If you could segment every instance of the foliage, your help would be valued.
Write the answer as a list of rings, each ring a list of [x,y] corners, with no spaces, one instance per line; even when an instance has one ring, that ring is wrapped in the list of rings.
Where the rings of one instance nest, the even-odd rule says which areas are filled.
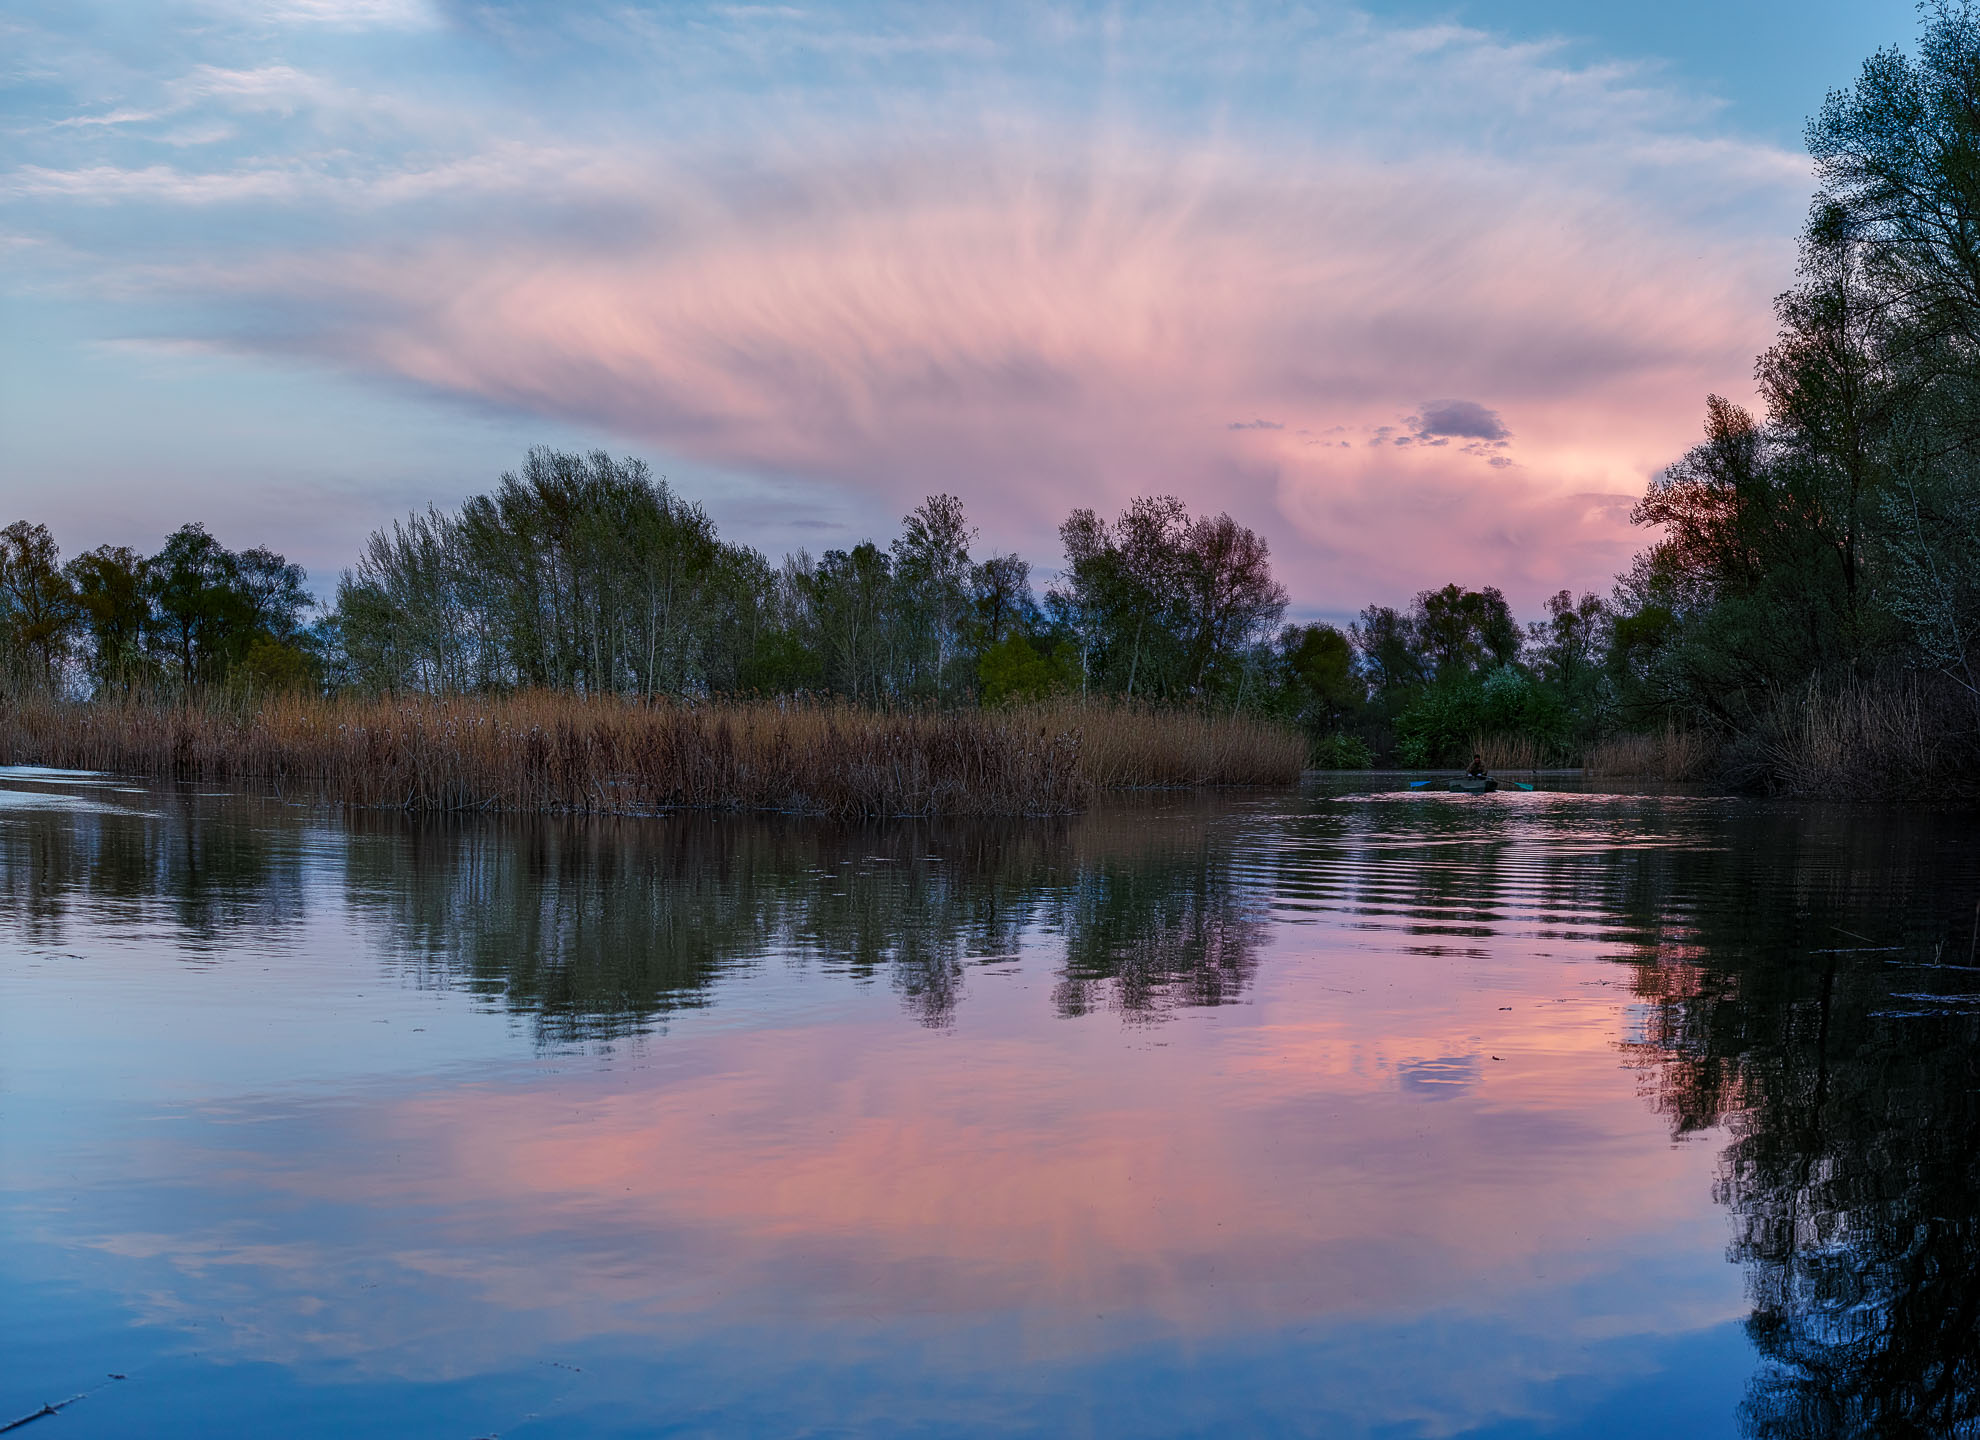
[[[1558,690],[1537,682],[1516,664],[1505,664],[1481,677],[1467,677],[1425,690],[1396,721],[1398,763],[1410,768],[1463,765],[1485,736],[1516,735],[1532,738],[1556,759],[1568,759],[1573,723]]]
[[[1373,764],[1374,756],[1367,743],[1360,736],[1337,731],[1317,739],[1313,746],[1312,762],[1317,769],[1360,770],[1370,768]]]
[[[536,686],[593,694],[699,697],[725,693],[828,694],[870,705],[1000,703],[1070,690],[1173,700],[1245,695],[1255,686],[1253,646],[1285,605],[1262,538],[1225,516],[1195,519],[1172,496],[1136,500],[1114,527],[1080,510],[1064,526],[1069,561],[1064,586],[1039,605],[1025,560],[1011,553],[972,557],[976,534],[955,496],[934,494],[905,516],[897,538],[787,556],[779,567],[755,551],[721,541],[703,510],[677,497],[638,460],[537,450],[491,494],[472,498],[455,515],[432,510],[377,532],[339,586],[336,616],[349,681],[366,692],[446,694]]]
[[[1661,533],[1618,586],[1609,673],[1622,718],[1639,725],[1708,726],[1759,757],[1807,687],[1838,694],[1865,682],[1895,694],[1895,671],[1921,671],[1966,700],[1964,713],[1928,699],[1920,712],[1945,729],[1931,744],[1947,756],[1971,749],[1980,721],[1980,305],[1980,21],[1968,3],[1929,3],[1916,56],[1888,49],[1867,60],[1853,87],[1831,93],[1807,134],[1820,185],[1802,238],[1799,282],[1776,302],[1780,333],[1755,366],[1767,412],[1759,419],[1718,396],[1708,399],[1705,440],[1654,482],[1635,518]]]
[[[292,687],[316,683],[320,637],[303,626],[312,605],[301,569],[265,547],[231,552],[197,523],[174,532],[157,555],[147,558],[126,547],[99,547],[62,566],[56,542],[45,526],[19,520],[0,531],[0,659],[11,687],[62,693],[79,682],[96,693],[146,691],[188,692],[225,684]]]
[[[1076,689],[1079,678],[1077,659],[1068,645],[1048,645],[1043,654],[1025,634],[1012,633],[985,652],[977,665],[980,694],[984,704],[997,704],[1009,701],[1037,700]]]
[[[1174,700],[1226,693],[1244,686],[1248,651],[1283,612],[1288,596],[1271,574],[1267,542],[1226,515],[1193,519],[1175,496],[1136,498],[1112,525],[1087,509],[1075,510],[1059,530],[1068,562],[1062,586],[1047,596],[1050,614],[1077,645],[1086,688],[1122,696]]]
[[[0,641],[5,645],[5,660],[15,679],[43,688],[51,688],[68,653],[78,613],[74,588],[61,571],[56,544],[45,526],[18,520],[0,532]]]

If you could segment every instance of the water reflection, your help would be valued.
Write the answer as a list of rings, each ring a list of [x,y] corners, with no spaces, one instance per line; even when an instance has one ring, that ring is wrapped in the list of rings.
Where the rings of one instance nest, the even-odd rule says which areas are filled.
[[[1671,797],[1166,799],[1053,825],[834,827],[774,818],[422,823],[40,780],[0,811],[0,1050],[8,1064],[0,1195],[12,1284],[47,1308],[35,1329],[0,1328],[38,1377],[112,1352],[159,1397],[173,1384],[239,1399],[255,1375],[277,1429],[397,1433],[740,1431],[1202,1433],[1231,1426],[1312,1434],[1964,1434],[1976,1428],[1980,962],[1969,955],[1980,872],[1969,816],[1876,816]],[[91,1396],[76,1433],[203,1433],[198,1409]],[[50,1317],[74,1294],[96,1296],[66,1331]]]
[[[338,910],[376,927],[381,953],[424,983],[465,989],[528,1019],[547,1043],[580,1043],[639,1033],[679,1010],[703,1006],[718,975],[775,961],[808,963],[864,981],[884,977],[924,1025],[950,1023],[971,966],[1015,958],[1027,933],[1063,936],[1064,972],[1054,998],[1066,1016],[1106,1009],[1146,1020],[1178,1007],[1229,1003],[1242,992],[1264,932],[1264,898],[1238,880],[1228,816],[1188,803],[1087,817],[1077,822],[843,827],[781,817],[682,815],[656,821],[479,819],[455,823],[358,813],[346,827],[249,798],[165,793],[124,805],[25,808],[0,830],[0,916],[38,944],[59,945],[69,917],[107,926],[170,919],[177,943],[200,953],[227,939],[264,945],[306,920],[305,867],[342,876]]]
[[[1637,991],[1649,1001],[1642,1050],[1656,1074],[1656,1102],[1679,1132],[1729,1126],[1716,1195],[1735,1218],[1731,1255],[1745,1267],[1753,1307],[1748,1330],[1765,1361],[1742,1414],[1747,1433],[1763,1437],[1968,1435],[1980,1428],[1980,924],[1980,889],[1974,883],[1971,817],[1901,817],[1836,812],[1822,825],[1748,829],[1704,874],[1664,875],[1632,896],[1636,903],[1668,905],[1679,887],[1717,894],[1720,904],[1696,905],[1684,939],[1640,958]],[[1791,894],[1792,907],[1766,901]]]
[[[70,913],[80,907],[90,920],[114,924],[166,922],[189,951],[205,951],[244,933],[261,933],[301,923],[303,917],[301,828],[293,816],[256,804],[262,824],[216,815],[198,794],[143,791],[104,779],[79,786],[72,777],[23,778],[16,774],[4,779],[6,825],[0,829],[0,914],[35,944],[61,945]]]

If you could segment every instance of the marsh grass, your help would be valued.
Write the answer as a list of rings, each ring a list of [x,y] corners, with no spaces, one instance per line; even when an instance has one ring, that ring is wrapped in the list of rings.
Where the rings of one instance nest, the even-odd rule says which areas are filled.
[[[1079,735],[1081,772],[1095,788],[1164,788],[1233,785],[1284,785],[1296,782],[1306,765],[1309,749],[1307,738],[1295,730],[1257,719],[1220,712],[1064,701],[1020,708],[1009,712],[1013,719],[1032,728]]]
[[[760,702],[649,705],[540,692],[501,697],[347,700],[289,698],[196,704],[72,703],[29,697],[0,708],[0,749],[9,761],[208,783],[256,783],[290,796],[365,808],[638,814],[673,808],[779,810],[843,817],[1064,814],[1083,808],[1094,789],[1111,786],[1290,783],[1299,773],[1304,743],[1296,734],[1248,720],[1068,705],[964,712],[882,712],[837,705]]]
[[[1543,754],[1541,743],[1534,737],[1515,734],[1497,734],[1475,737],[1473,747],[1488,769],[1495,772],[1518,771],[1536,771],[1542,768]]]
[[[1583,769],[1589,777],[1639,778],[1681,781],[1702,779],[1712,771],[1721,747],[1716,739],[1705,732],[1668,726],[1660,732],[1615,735],[1590,745],[1584,756]]]
[[[1980,788],[1974,769],[1980,760],[1980,730],[1972,708],[1962,697],[1913,673],[1829,685],[1810,684],[1782,699],[1748,738],[1730,750],[1727,779],[1737,785],[1795,795],[1869,799],[1975,794]]]

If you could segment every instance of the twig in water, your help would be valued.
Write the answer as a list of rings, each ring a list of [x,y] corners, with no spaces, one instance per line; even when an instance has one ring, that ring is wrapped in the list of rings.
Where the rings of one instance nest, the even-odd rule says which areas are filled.
[[[110,1384],[126,1378],[120,1374],[110,1374],[105,1381],[89,1389],[71,1396],[63,1401],[44,1405],[41,1409],[0,1426],[0,1434],[14,1431],[42,1418],[52,1416]]]

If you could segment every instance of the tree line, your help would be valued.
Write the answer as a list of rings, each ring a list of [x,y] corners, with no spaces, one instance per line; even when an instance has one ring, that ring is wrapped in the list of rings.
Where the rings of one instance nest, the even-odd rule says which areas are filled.
[[[1483,730],[1541,727],[1564,747],[1600,724],[1606,607],[1594,597],[1555,597],[1548,621],[1521,629],[1498,589],[1424,591],[1407,610],[1371,606],[1353,626],[1281,625],[1287,602],[1263,538],[1228,515],[1196,516],[1171,495],[1136,498],[1114,519],[1079,508],[1060,527],[1065,567],[1040,595],[1021,556],[975,553],[978,537],[958,499],[938,493],[907,514],[895,539],[782,559],[722,540],[706,513],[632,459],[537,449],[493,490],[447,512],[433,507],[374,533],[326,607],[314,606],[300,568],[264,547],[230,552],[199,524],[182,527],[155,556],[102,546],[64,564],[46,527],[19,522],[0,533],[0,647],[13,685],[101,697],[299,689],[377,694],[458,694],[540,688],[642,699],[768,694],[831,697],[874,706],[995,704],[1069,694],[1157,705],[1203,705],[1267,715],[1304,726],[1334,763],[1443,761]]]
[[[875,705],[995,702],[1074,690],[1159,701],[1222,698],[1257,682],[1261,640],[1287,604],[1260,536],[1226,516],[1195,518],[1172,496],[1138,500],[1114,523],[1077,510],[1063,528],[1069,562],[1062,582],[1038,596],[1026,561],[1013,553],[973,554],[978,538],[957,498],[937,493],[905,516],[897,538],[769,561],[760,551],[723,541],[703,509],[653,478],[642,461],[537,449],[493,491],[448,513],[434,508],[375,533],[357,564],[341,576],[333,617],[339,682],[369,691],[451,691],[536,686],[636,697],[814,693]]]
[[[104,695],[195,691],[229,682],[260,688],[291,688],[316,682],[326,631],[305,622],[315,607],[303,569],[265,547],[228,551],[201,524],[187,524],[169,536],[158,554],[146,556],[124,546],[101,546],[62,563],[54,538],[44,525],[19,520],[0,531],[0,672],[11,687]]]

